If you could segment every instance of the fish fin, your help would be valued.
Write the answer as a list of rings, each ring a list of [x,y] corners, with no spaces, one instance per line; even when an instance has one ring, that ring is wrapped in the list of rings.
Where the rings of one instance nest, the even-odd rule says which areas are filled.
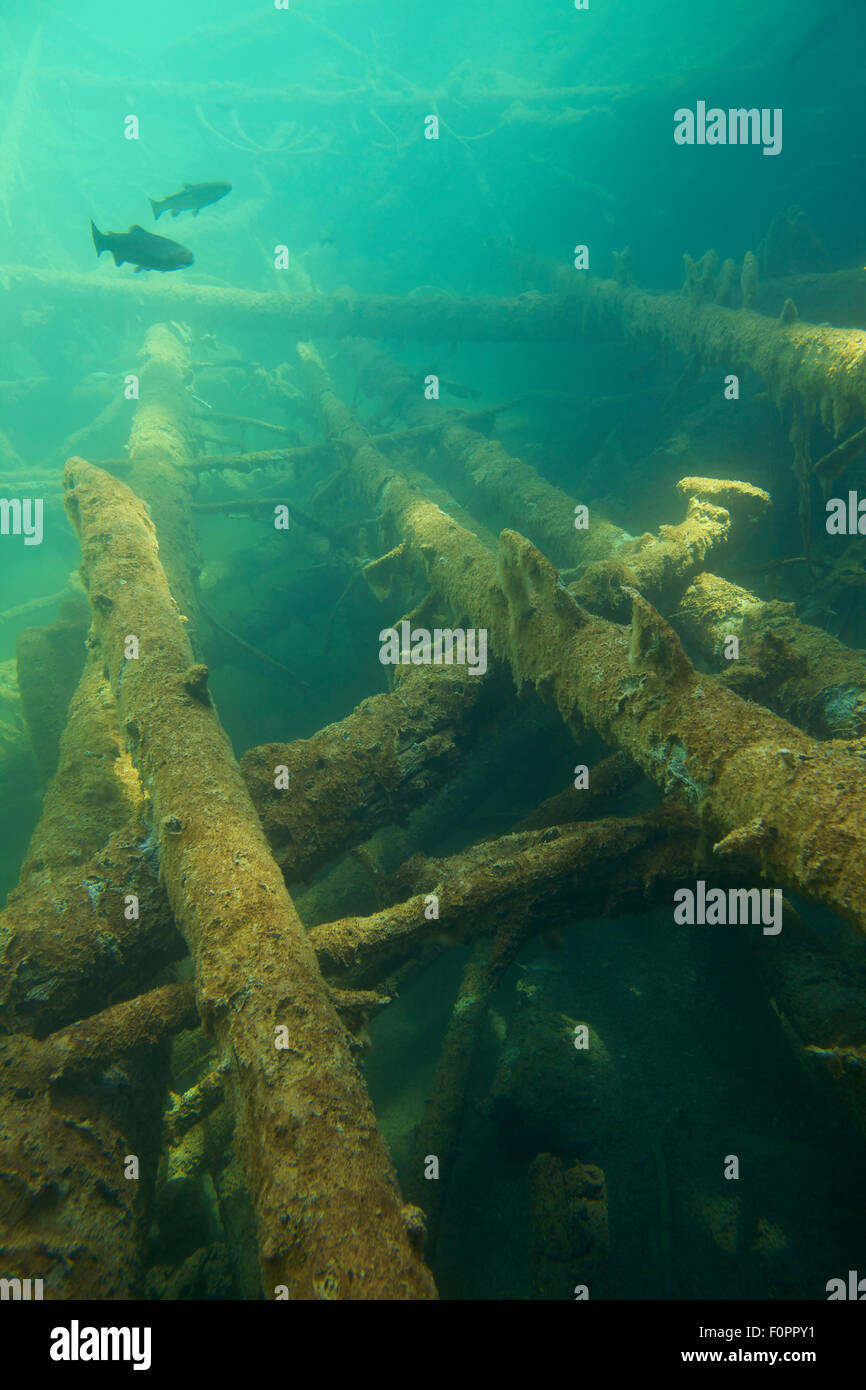
[[[90,225],[93,243],[98,257],[102,255],[102,251],[106,249],[105,241],[103,235],[99,230],[91,219]]]
[[[145,229],[138,224],[133,224],[129,230],[130,233],[135,232],[145,232]]]
[[[183,186],[184,190],[188,190],[193,186],[188,182],[184,182]]]
[[[117,249],[113,249],[113,256],[115,265],[118,266],[123,263],[123,257],[121,252]]]
[[[193,211],[193,217],[197,217],[200,210],[199,208],[195,208]]]
[[[141,273],[144,268],[145,267],[143,267],[139,265],[134,267],[134,274],[138,274]]]
[[[178,209],[173,209],[171,213],[172,218],[177,218],[179,215],[180,210]]]
[[[148,198],[152,209],[155,220],[158,220],[163,210],[158,201],[151,198]]]

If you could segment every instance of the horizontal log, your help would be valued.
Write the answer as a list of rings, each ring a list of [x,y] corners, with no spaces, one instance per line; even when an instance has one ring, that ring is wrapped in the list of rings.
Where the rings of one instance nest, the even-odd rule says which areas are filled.
[[[164,277],[148,281],[108,267],[85,273],[3,264],[0,268],[0,286],[14,301],[50,303],[90,314],[132,313],[153,319],[182,317],[188,323],[206,330],[229,323],[245,331],[272,326],[295,338],[299,336],[398,338],[430,342],[493,341],[573,341],[582,335],[572,295],[528,293],[514,297],[460,296],[449,292],[401,295],[361,295],[350,292],[287,294],[229,288]]]

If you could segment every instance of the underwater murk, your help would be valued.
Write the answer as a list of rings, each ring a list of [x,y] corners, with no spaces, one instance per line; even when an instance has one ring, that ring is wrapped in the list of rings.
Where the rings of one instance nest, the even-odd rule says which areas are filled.
[[[866,1298],[866,332],[861,5],[838,0],[403,3],[390,0],[155,0],[142,7],[35,0],[0,6],[0,887],[0,1294],[3,1300],[783,1301]],[[89,1359],[78,1322],[51,1354]]]

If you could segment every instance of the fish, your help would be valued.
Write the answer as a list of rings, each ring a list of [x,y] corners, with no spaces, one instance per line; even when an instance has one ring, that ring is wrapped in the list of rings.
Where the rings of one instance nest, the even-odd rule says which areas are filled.
[[[800,59],[818,47],[834,29],[840,17],[840,11],[836,10],[820,18],[808,31],[800,44],[788,60],[787,65],[788,70],[792,69]]]
[[[226,182],[208,182],[193,184],[186,182],[181,191],[160,200],[149,199],[156,221],[164,211],[170,211],[173,218],[177,217],[181,211],[190,210],[196,217],[201,209],[218,201],[231,191],[232,185]]]
[[[132,225],[126,233],[100,232],[91,219],[91,231],[98,258],[105,249],[112,253],[117,267],[126,262],[135,265],[135,273],[149,269],[167,272],[192,265],[194,261],[193,253],[178,243],[148,232],[139,225]]]

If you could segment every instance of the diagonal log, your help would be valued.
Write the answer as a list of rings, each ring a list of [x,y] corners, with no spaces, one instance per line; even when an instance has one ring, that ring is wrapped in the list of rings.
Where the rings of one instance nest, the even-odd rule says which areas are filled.
[[[79,685],[70,703],[67,726],[61,738],[59,768],[45,795],[41,818],[31,838],[18,883],[0,914],[0,1031],[45,1034],[98,1009],[104,1002],[135,991],[137,981],[148,978],[184,953],[159,876],[158,854],[149,839],[145,818],[146,794],[125,750],[113,700],[98,653],[91,649]],[[135,895],[137,916],[130,912],[130,895]]]
[[[699,849],[696,823],[692,816],[669,806],[643,815],[525,831],[482,842],[445,860],[412,856],[396,878],[423,887],[405,900],[367,917],[348,917],[314,927],[309,934],[323,970],[342,984],[359,987],[376,985],[400,961],[415,954],[430,938],[443,937],[450,943],[496,935],[488,971],[491,982],[497,980],[528,938],[554,924],[642,908],[654,894],[672,895],[674,887],[687,880]],[[429,895],[436,895],[438,917],[429,917]]]
[[[659,607],[671,603],[702,568],[709,553],[727,543],[731,520],[753,519],[769,506],[768,494],[747,484],[707,479],[688,479],[678,486],[689,502],[686,520],[675,526],[664,526],[656,538],[646,534],[636,538],[593,512],[586,527],[576,528],[577,501],[546,480],[533,466],[510,454],[500,442],[469,426],[468,421],[424,399],[406,370],[385,353],[367,350],[362,356],[371,364],[370,387],[394,397],[406,418],[414,423],[438,418],[438,442],[450,466],[457,469],[484,507],[529,535],[560,568],[581,570],[581,601],[616,609],[618,588],[623,584],[633,585]]]
[[[193,960],[199,1014],[228,1070],[227,1085],[236,1118],[235,1143],[256,1211],[262,1284],[267,1297],[358,1299],[434,1297],[433,1281],[409,1239],[413,1217],[405,1213],[388,1156],[345,1034],[258,820],[207,692],[207,669],[194,664],[192,650],[159,561],[154,529],[141,502],[122,483],[79,459],[66,466],[67,511],[82,541],[82,577],[93,607],[94,631],[135,761],[150,792],[166,890]],[[125,656],[130,633],[139,638],[138,658]]]
[[[715,680],[695,672],[672,629],[636,591],[631,592],[633,611],[630,631],[590,615],[569,595],[553,566],[526,538],[504,530],[498,564],[484,546],[402,477],[374,447],[335,392],[313,348],[299,345],[308,383],[327,433],[340,432],[351,457],[352,474],[425,573],[426,581],[455,612],[488,629],[490,651],[509,662],[517,686],[532,685],[578,739],[589,725],[610,745],[624,750],[664,791],[680,790],[697,807],[722,842],[728,836],[750,844],[770,882],[789,886],[826,905],[866,932],[866,747],[862,740],[817,742],[766,709],[743,700]]]
[[[455,771],[463,751],[489,715],[499,681],[471,676],[458,668],[432,673],[410,670],[392,692],[365,699],[349,716],[306,739],[284,744],[266,744],[247,751],[240,767],[272,849],[289,883],[307,875],[337,855],[368,838],[377,826],[404,820],[412,809],[428,799]],[[277,769],[286,768],[288,787],[279,791]]]
[[[743,700],[712,678],[694,671],[670,625],[634,590],[631,630],[591,617],[565,593],[552,566],[523,537],[503,532],[499,571],[509,605],[509,633],[506,641],[515,678],[535,685],[559,710],[571,730],[592,726],[607,742],[626,751],[665,791],[681,790],[719,836],[716,849],[749,847],[769,881],[796,889],[866,930],[866,746],[862,740],[818,742],[762,707]]]
[[[685,641],[716,667],[728,667],[727,678],[739,693],[770,707],[816,737],[862,737],[866,732],[866,652],[846,647],[832,635],[795,617],[794,605],[776,600],[765,601],[730,581],[708,573],[697,576],[684,593],[670,621]],[[731,636],[738,638],[741,661],[725,661],[723,653]]]
[[[799,621],[790,605],[764,601],[722,578],[700,571],[710,550],[725,541],[729,530],[719,511],[729,512],[734,522],[751,523],[770,504],[766,492],[741,482],[687,477],[677,484],[690,509],[684,524],[662,527],[658,537],[633,538],[597,516],[584,533],[573,530],[575,500],[542,477],[532,466],[509,456],[502,445],[448,418],[441,424],[440,439],[450,462],[460,468],[476,493],[514,527],[527,532],[553,561],[580,567],[580,578],[568,588],[578,601],[613,616],[629,611],[624,587],[632,587],[666,613],[678,603],[672,622],[703,656],[717,660],[729,635],[740,638],[742,663],[735,673],[738,692],[768,706],[819,737],[856,737],[866,733],[866,654],[846,647],[822,629]],[[425,418],[429,407],[407,395],[412,383],[403,369],[382,353],[375,353],[375,379],[400,398],[409,420]]]

